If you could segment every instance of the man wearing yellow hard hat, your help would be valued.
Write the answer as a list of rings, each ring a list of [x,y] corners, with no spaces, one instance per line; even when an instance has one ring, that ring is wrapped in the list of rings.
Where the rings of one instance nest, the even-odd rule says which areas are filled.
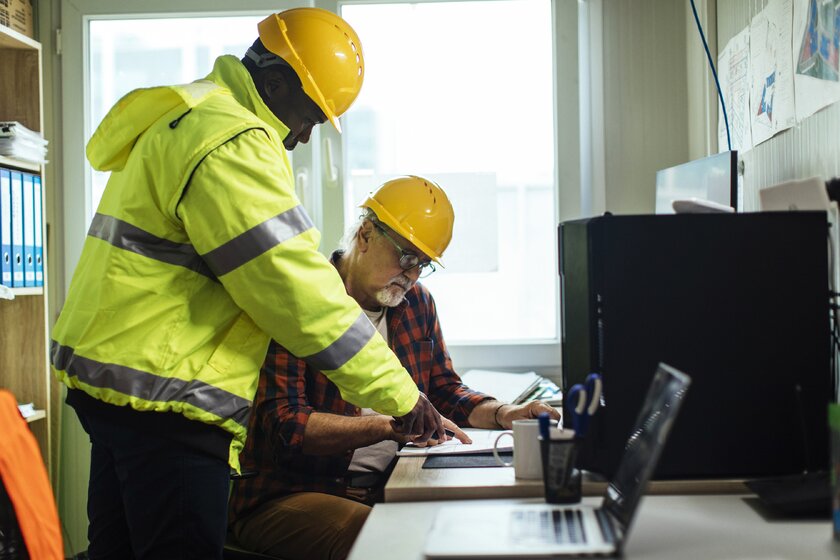
[[[86,148],[92,167],[112,173],[92,223],[62,312],[52,333],[51,360],[55,375],[68,387],[67,398],[92,440],[88,505],[90,558],[221,558],[225,534],[230,469],[238,470],[260,367],[272,338],[327,375],[349,401],[393,418],[394,430],[418,441],[444,437],[443,421],[344,287],[333,266],[317,250],[320,236],[295,195],[292,170],[285,150],[307,142],[314,126],[329,120],[334,126],[359,93],[365,72],[362,48],[354,30],[336,14],[308,7],[273,14],[259,24],[259,38],[243,60],[222,55],[208,76],[191,84],[135,90],[120,100],[104,118]]]
[[[410,439],[394,430],[389,417],[362,410],[344,399],[338,387],[312,364],[299,358],[279,341],[272,341],[261,375],[247,441],[241,457],[244,469],[258,471],[257,477],[236,482],[231,498],[231,529],[239,544],[247,549],[292,560],[340,559],[347,555],[381,488],[398,446]],[[387,181],[361,205],[365,210],[359,221],[349,228],[341,247],[330,259],[341,276],[348,294],[360,304],[368,318],[411,374],[418,387],[448,419],[445,424],[461,441],[470,441],[457,425],[484,428],[510,428],[514,419],[537,417],[543,411],[559,419],[560,413],[541,401],[512,406],[464,386],[453,368],[439,324],[434,298],[418,280],[434,271],[452,237],[454,213],[447,195],[434,181],[410,175]]]

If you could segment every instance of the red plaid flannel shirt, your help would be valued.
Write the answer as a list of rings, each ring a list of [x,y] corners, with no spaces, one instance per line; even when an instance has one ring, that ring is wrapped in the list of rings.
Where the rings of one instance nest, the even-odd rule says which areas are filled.
[[[329,456],[304,455],[302,451],[306,425],[310,414],[314,411],[358,417],[360,409],[342,399],[338,389],[325,375],[312,369],[273,340],[262,369],[251,415],[247,442],[240,456],[243,470],[257,470],[258,476],[234,482],[230,504],[232,522],[268,500],[297,492],[320,492],[344,496],[346,491],[345,479],[353,452]],[[477,404],[492,397],[467,388],[454,370],[441,331],[433,298],[427,289],[420,284],[415,284],[401,304],[387,310],[389,345],[422,391],[442,414],[461,426],[469,426],[467,418]]]

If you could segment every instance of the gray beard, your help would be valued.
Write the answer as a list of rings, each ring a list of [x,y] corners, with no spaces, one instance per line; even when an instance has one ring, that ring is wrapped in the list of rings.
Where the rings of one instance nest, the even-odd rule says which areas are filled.
[[[404,298],[406,291],[400,287],[392,285],[378,291],[375,296],[379,304],[385,307],[396,307]]]
[[[393,279],[393,282],[396,282],[400,285],[396,285],[392,283],[376,292],[375,297],[379,304],[385,307],[395,307],[399,305],[404,298],[406,293],[410,287],[410,283],[403,277],[398,277]]]

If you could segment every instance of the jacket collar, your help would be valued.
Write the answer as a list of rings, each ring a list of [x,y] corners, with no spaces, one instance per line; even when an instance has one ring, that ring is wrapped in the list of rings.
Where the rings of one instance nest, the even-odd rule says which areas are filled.
[[[224,55],[216,59],[213,70],[206,78],[228,89],[239,104],[245,107],[270,126],[277,132],[282,140],[288,135],[290,129],[273,114],[265,104],[256,89],[252,77],[240,60],[231,55]]]

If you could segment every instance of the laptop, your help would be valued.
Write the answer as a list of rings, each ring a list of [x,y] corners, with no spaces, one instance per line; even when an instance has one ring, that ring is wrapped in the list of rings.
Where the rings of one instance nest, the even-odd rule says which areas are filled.
[[[807,179],[790,181],[764,188],[759,190],[760,206],[762,211],[793,211],[798,210],[807,211],[830,210],[833,206],[829,198],[825,182],[816,176]]]
[[[584,555],[616,555],[621,553],[628,536],[635,513],[667,439],[690,383],[688,375],[660,362],[649,389],[646,398],[629,438],[614,478],[608,485],[601,505],[597,507],[578,504],[561,506],[542,504],[483,504],[442,506],[425,541],[424,553],[426,558],[536,558]]]

